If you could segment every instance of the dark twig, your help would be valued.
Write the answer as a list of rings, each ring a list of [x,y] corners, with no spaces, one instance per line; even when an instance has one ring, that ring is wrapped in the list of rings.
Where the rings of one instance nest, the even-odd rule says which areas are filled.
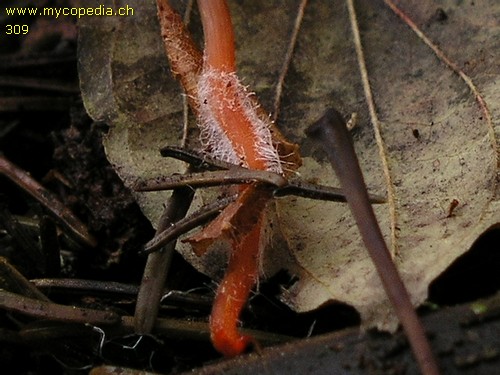
[[[73,291],[83,291],[89,293],[101,292],[102,293],[111,293],[131,295],[136,295],[138,292],[138,286],[116,282],[108,281],[103,281],[80,279],[56,278],[44,278],[42,279],[33,279],[29,281],[38,288],[43,290],[45,289],[52,290],[57,289]]]
[[[117,297],[132,296],[136,296],[139,291],[139,285],[127,284],[118,282],[68,278],[44,278],[40,279],[32,279],[28,282],[31,287],[35,287],[41,290],[46,290],[52,294],[76,294],[87,293],[85,294],[116,295]],[[177,306],[182,305],[198,307],[210,307],[213,299],[203,294],[198,294],[193,290],[187,291],[163,289],[162,293],[161,302],[165,304]]]
[[[301,0],[297,13],[292,32],[287,49],[286,54],[283,60],[284,62],[279,75],[276,86],[273,109],[272,121],[276,122],[279,116],[279,112],[281,105],[281,100],[285,79],[292,60],[293,54],[296,44],[298,36],[307,4],[308,0]]]
[[[345,198],[341,189],[323,185],[309,183],[300,179],[287,180],[282,176],[270,172],[258,170],[251,170],[232,164],[210,158],[198,152],[177,147],[168,146],[161,150],[162,156],[170,157],[187,162],[194,166],[196,170],[203,170],[216,171],[188,174],[182,174],[165,177],[161,177],[138,182],[134,188],[138,191],[151,191],[172,189],[176,187],[188,185],[192,188],[214,186],[226,184],[239,184],[257,181],[269,184],[276,187],[273,193],[275,197],[281,197],[291,195],[299,196],[312,199],[332,201],[345,202]],[[370,195],[370,203],[386,203],[385,198],[377,195]]]
[[[49,191],[42,186],[27,173],[16,166],[8,160],[2,155],[0,155],[0,174],[5,176],[38,201],[63,227],[67,229],[74,239],[81,243],[92,247],[96,245],[96,241],[88,231],[85,225]]]
[[[49,301],[49,299],[35,286],[27,279],[4,257],[0,257],[0,279],[2,283],[1,288],[7,291],[30,298],[36,299],[44,301]]]
[[[158,234],[144,246],[142,253],[147,254],[158,250],[163,246],[176,239],[181,235],[198,226],[202,225],[215,217],[230,203],[236,200],[238,196],[231,196],[226,198],[220,199],[213,203],[203,207],[199,210],[191,215],[174,223]]]
[[[280,187],[287,185],[288,183],[286,179],[280,175],[272,172],[257,170],[252,170],[236,166],[228,171],[215,171],[187,174],[181,174],[155,178],[138,182],[134,188],[137,191],[148,191],[169,190],[178,187],[185,186],[189,186],[193,188],[215,186],[233,184],[243,184],[257,181]]]
[[[208,341],[210,337],[209,327],[207,322],[203,322],[190,320],[185,320],[169,318],[160,318],[156,320],[154,327],[155,331],[171,338],[176,338],[184,340]],[[260,343],[267,345],[273,345],[294,340],[293,337],[261,331],[255,330],[242,329],[243,333],[251,335]],[[133,325],[132,317],[124,316],[122,319],[122,325],[118,328],[126,330]]]
[[[197,227],[206,223],[217,216],[228,204],[236,199],[236,196],[231,196],[216,201],[203,207],[191,215],[174,223],[156,236],[145,245],[141,253],[148,254],[156,251],[169,242],[175,240],[181,235]],[[301,196],[307,198],[327,201],[346,202],[345,197],[341,189],[301,182],[297,182],[297,185],[290,184],[282,188],[276,189],[274,192],[275,196],[281,197],[289,195]],[[385,203],[384,198],[376,196],[370,196],[370,203]]]
[[[161,299],[161,295],[164,287],[175,246],[176,241],[170,241],[161,251],[149,254],[139,292],[134,317],[134,324],[135,332],[141,334],[150,333],[156,321]],[[191,48],[190,54],[185,50],[189,46],[194,47],[194,43],[188,38],[181,37],[181,43],[164,43],[173,70],[179,68],[179,75],[184,87],[197,81],[200,70],[195,68],[202,60],[202,54],[195,48]],[[157,228],[157,234],[185,216],[191,204],[195,191],[189,187],[179,187],[174,190],[163,213]],[[168,40],[167,35],[171,35],[179,32],[183,35],[188,35],[175,12],[167,12],[170,8],[168,2],[158,1],[157,6],[160,25],[165,42]],[[183,147],[187,136],[187,106],[184,104],[184,128],[182,142]],[[180,64],[172,64],[177,58],[182,61],[189,70],[182,74]],[[190,96],[186,96],[192,108],[196,113],[196,105],[194,100],[190,100]],[[186,19],[188,19],[192,4],[188,4],[188,8],[186,12]],[[192,172],[195,166],[190,165],[187,169],[187,173]]]
[[[320,142],[327,153],[330,161],[338,177],[366,247],[374,263],[385,290],[408,337],[415,356],[423,374],[428,375],[434,375],[439,373],[437,365],[423,328],[412,304],[410,298],[394,264],[377,222],[375,215],[370,203],[363,176],[348,132],[342,117],[337,111],[329,109],[322,118],[307,129],[307,135]]]
[[[273,193],[275,197],[281,197],[291,195],[317,200],[340,202],[346,202],[346,198],[343,190],[339,188],[316,184],[309,183],[302,180],[290,180],[286,186],[276,189]],[[382,196],[370,194],[369,198],[371,204],[377,204],[386,203],[386,199]]]
[[[114,312],[97,310],[73,306],[67,306],[45,301],[29,298],[0,289],[0,308],[8,311],[15,312],[34,317],[45,319],[49,319],[68,322],[74,322],[87,323],[97,325],[104,325],[115,324],[120,321],[120,316]]]
[[[202,153],[193,150],[189,150],[183,147],[169,146],[161,148],[160,152],[163,157],[171,157],[181,161],[183,161],[191,165],[194,170],[227,170],[232,168],[236,165],[229,163],[220,160],[214,159]]]
[[[150,333],[156,321],[162,295],[169,267],[175,247],[175,241],[171,241],[160,251],[149,254],[137,298],[136,308],[134,318],[134,325],[136,333],[143,334]],[[182,187],[174,190],[165,210],[158,225],[157,234],[161,232],[177,221],[183,218],[186,214],[193,198],[195,191],[188,187]]]
[[[210,158],[200,153],[182,148],[167,146],[161,150],[162,156],[173,158],[190,163],[198,169],[209,169],[209,172],[188,173],[156,178],[140,181],[133,187],[137,191],[152,191],[173,189],[186,186],[193,188],[215,186],[230,184],[242,184],[256,181],[276,187],[273,193],[275,197],[280,197],[292,195],[313,199],[330,201],[345,202],[345,197],[341,189],[322,185],[318,185],[299,180],[293,180],[289,181],[282,176],[268,171],[252,170],[228,163]],[[230,197],[204,207],[188,217],[172,224],[164,230],[157,233],[153,239],[146,244],[142,252],[147,254],[157,251],[163,246],[181,235],[213,218],[235,198]],[[369,198],[371,203],[384,203],[386,199],[372,194]]]

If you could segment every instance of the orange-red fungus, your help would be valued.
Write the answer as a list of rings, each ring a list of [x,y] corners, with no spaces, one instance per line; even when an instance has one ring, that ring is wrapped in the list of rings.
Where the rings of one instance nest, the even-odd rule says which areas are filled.
[[[198,93],[200,105],[199,122],[202,132],[202,141],[206,150],[216,157],[252,169],[270,170],[282,174],[281,164],[278,153],[272,142],[272,136],[269,126],[258,114],[255,105],[246,89],[240,82],[235,73],[235,55],[233,29],[227,4],[224,0],[198,1],[204,31],[205,43],[204,63],[198,86]],[[232,248],[227,271],[218,289],[210,320],[211,337],[216,349],[227,356],[234,356],[244,351],[251,339],[240,334],[237,329],[238,318],[251,290],[257,282],[261,246],[261,236],[265,201],[256,209],[252,202],[248,204],[248,197],[261,192],[257,183],[240,186],[240,197],[197,237],[202,237],[215,227],[217,237],[225,237],[231,242]],[[243,213],[238,220],[238,211]],[[262,190],[262,196],[268,195]],[[239,220],[241,225],[235,225]]]
[[[172,71],[180,80],[189,99],[190,105],[197,116],[201,134],[200,140],[205,151],[212,157],[253,169],[267,170],[283,175],[282,163],[292,170],[301,163],[297,145],[287,142],[259,105],[255,96],[242,85],[236,74],[234,35],[228,6],[225,0],[199,0],[198,4],[204,29],[205,47],[202,59],[191,38],[183,26],[180,18],[172,9],[166,0],[157,0],[161,28],[166,51],[170,61]],[[225,209],[220,215],[201,231],[187,239],[193,246],[194,251],[200,255],[215,241],[224,240],[229,242],[232,248],[226,273],[218,289],[210,319],[211,338],[216,349],[226,356],[233,356],[243,352],[253,339],[238,332],[238,319],[252,289],[258,281],[260,253],[264,245],[263,237],[266,205],[273,195],[263,184],[253,183],[237,187],[239,198]]]

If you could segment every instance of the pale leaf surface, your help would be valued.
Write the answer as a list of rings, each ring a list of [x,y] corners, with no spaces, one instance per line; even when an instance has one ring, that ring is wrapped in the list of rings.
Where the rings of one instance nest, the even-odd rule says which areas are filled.
[[[369,77],[380,122],[383,144],[377,144],[364,97],[346,4],[341,1],[311,1],[307,8],[285,84],[278,125],[290,140],[300,143],[305,165],[299,170],[301,177],[319,183],[338,185],[319,147],[304,137],[303,130],[320,116],[326,108],[334,106],[347,116],[358,112],[358,124],[353,133],[356,150],[370,191],[382,195],[395,192],[388,204],[377,206],[376,213],[399,269],[415,303],[420,305],[426,298],[428,285],[458,257],[463,254],[484,231],[500,222],[497,195],[497,144],[500,97],[498,88],[499,52],[498,38],[500,6],[495,0],[476,2],[434,1],[406,1],[401,6],[423,31],[475,84],[491,113],[490,122],[466,82],[449,67],[397,16],[381,1],[355,1]],[[80,39],[80,77],[85,104],[93,119],[107,121],[111,127],[105,143],[107,156],[127,185],[131,186],[137,179],[182,172],[184,165],[160,157],[158,149],[166,144],[179,145],[182,134],[182,98],[178,84],[170,77],[156,18],[155,1],[131,2],[137,11],[134,17],[118,19],[110,17],[97,21],[92,17],[82,20]],[[273,223],[272,238],[263,263],[263,273],[269,275],[283,267],[299,279],[281,298],[296,310],[307,311],[333,300],[350,304],[359,311],[366,325],[394,329],[395,318],[346,205],[298,198],[279,198],[271,215]],[[239,76],[261,97],[264,107],[272,109],[274,91],[298,8],[298,1],[272,1],[230,2],[236,32]],[[184,244],[178,249],[200,270],[213,276],[225,269],[224,257],[213,256],[197,259]],[[168,194],[144,193],[136,196],[143,210],[155,225]],[[191,28],[200,41],[201,29],[195,11]],[[460,202],[451,217],[447,217],[449,205],[454,198]],[[382,160],[388,162],[390,181],[384,177]],[[212,198],[213,194],[199,197],[197,205]],[[194,130],[189,145],[197,147],[196,135]]]

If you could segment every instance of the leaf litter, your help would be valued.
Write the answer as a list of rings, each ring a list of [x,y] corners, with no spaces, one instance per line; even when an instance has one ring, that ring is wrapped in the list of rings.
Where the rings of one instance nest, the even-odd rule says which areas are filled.
[[[393,192],[387,203],[374,208],[399,270],[415,304],[419,305],[426,299],[428,285],[458,257],[463,254],[482,233],[500,222],[496,183],[498,170],[496,147],[500,101],[498,91],[498,24],[494,21],[500,10],[495,0],[479,6],[463,2],[406,2],[402,10],[457,68],[474,83],[491,115],[490,121],[468,84],[383,2],[359,1],[356,6],[361,41],[380,132],[380,140],[377,144],[360,77],[347,6],[342,2],[312,2],[307,5],[283,87],[278,125],[288,138],[300,144],[305,163],[299,171],[301,178],[317,183],[338,186],[337,181],[318,147],[304,137],[303,130],[332,105],[348,116],[355,111],[359,122],[353,131],[354,143],[370,192],[381,195]],[[110,128],[104,144],[108,158],[127,186],[133,186],[139,180],[183,171],[183,163],[160,157],[159,149],[166,145],[180,145],[183,133],[183,103],[179,86],[171,77],[161,41],[154,0],[137,3],[134,17],[101,20],[97,23],[90,17],[81,22],[79,64],[81,87],[86,109],[95,120],[106,121]],[[270,244],[263,261],[263,271],[266,277],[283,268],[299,279],[280,298],[297,311],[309,311],[333,300],[350,304],[360,312],[365,326],[394,330],[397,322],[346,204],[286,197],[277,199]],[[276,101],[275,91],[301,2],[273,2],[230,3],[236,35],[238,68],[245,83],[258,94],[265,107],[271,109]],[[215,278],[219,278],[226,264],[223,253],[211,253],[198,258],[185,243],[176,247],[197,269]],[[156,225],[169,194],[164,192],[136,193],[137,200],[146,216]],[[193,210],[216,199],[217,189],[197,193]],[[198,148],[196,126],[190,121],[188,147]],[[201,28],[195,15],[191,23],[192,32],[200,40]],[[447,218],[452,200],[460,203]],[[384,177],[384,162],[390,178]]]

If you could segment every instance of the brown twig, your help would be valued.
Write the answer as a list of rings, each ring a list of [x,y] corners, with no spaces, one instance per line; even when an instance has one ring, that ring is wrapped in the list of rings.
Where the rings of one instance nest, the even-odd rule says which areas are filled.
[[[370,203],[363,176],[349,134],[342,116],[336,111],[330,108],[322,118],[307,129],[307,135],[320,142],[327,153],[330,161],[338,177],[366,247],[381,279],[385,290],[408,337],[415,356],[423,374],[428,375],[435,375],[439,373],[437,365],[423,328],[414,309],[407,291],[392,260]]]
[[[208,158],[197,153],[181,148],[167,147],[162,150],[162,155],[169,156],[197,165],[199,170],[201,165],[206,168],[224,168],[222,170],[174,175],[165,177],[158,177],[147,180],[139,181],[133,188],[137,191],[149,191],[168,190],[188,186],[192,188],[216,186],[231,184],[242,184],[257,181],[274,187],[273,196],[278,197],[293,195],[311,199],[341,202],[346,202],[345,196],[340,188],[314,184],[299,180],[288,181],[282,176],[272,172],[248,169],[232,164]],[[215,217],[230,203],[235,201],[235,197],[229,197],[203,207],[188,217],[174,223],[156,236],[144,246],[142,253],[147,254],[157,251],[163,246],[198,226],[202,225]],[[385,198],[370,194],[370,203],[385,203]]]
[[[69,322],[77,322],[98,325],[104,325],[115,324],[120,321],[120,316],[114,312],[97,310],[73,306],[68,306],[26,297],[13,293],[4,290],[0,290],[0,308],[4,309],[8,311],[15,312],[38,318]]]
[[[191,108],[196,112],[198,104],[193,95],[197,90],[197,82],[201,69],[202,55],[187,32],[182,19],[171,7],[167,0],[157,0],[158,16],[165,50],[169,58],[172,74],[179,78],[185,90],[188,94],[187,98]],[[138,295],[134,319],[135,332],[141,334],[150,333],[156,321],[162,294],[175,247],[175,241],[171,241],[160,251],[149,254],[146,264]],[[181,187],[174,190],[160,219],[156,234],[160,233],[172,224],[185,216],[193,199],[194,191],[188,187]],[[185,121],[183,143],[187,134],[187,124]],[[187,115],[183,117],[187,122]]]
[[[289,66],[290,66],[298,36],[307,4],[308,0],[301,0],[297,13],[293,29],[290,38],[288,47],[285,55],[283,64],[276,86],[272,117],[272,121],[276,122],[278,118],[281,105],[281,100],[284,84],[285,78],[288,72]]]
[[[223,161],[212,158],[200,152],[194,150],[190,150],[182,147],[166,146],[159,151],[163,157],[171,157],[184,162],[188,163],[196,170],[225,170],[229,169],[235,165]]]
[[[162,250],[149,255],[146,264],[138,295],[134,319],[135,333],[144,334],[150,333],[156,321],[162,294],[167,276],[169,267],[175,247],[175,241],[170,241]],[[187,187],[182,187],[174,190],[160,221],[157,230],[157,235],[174,223],[184,217],[188,210],[194,195],[194,191]]]
[[[154,252],[170,242],[176,240],[181,235],[188,232],[188,231],[206,223],[217,215],[232,202],[236,200],[237,196],[231,196],[226,198],[220,199],[213,203],[203,207],[193,214],[172,224],[161,232],[156,234],[153,239],[148,242],[141,253],[146,254]]]
[[[183,340],[208,341],[210,338],[209,325],[205,322],[167,318],[158,318],[154,326],[155,331],[171,338],[177,338]],[[293,337],[256,330],[242,329],[243,334],[251,335],[261,342],[266,345],[273,345],[290,341],[294,339]],[[134,325],[132,317],[124,316],[122,318],[122,325],[118,328],[127,330]]]
[[[230,171],[234,175],[226,175],[217,173],[211,174],[205,172],[192,174],[176,175],[165,177],[154,178],[150,180],[140,181],[136,184],[135,190],[142,190],[142,186],[147,186],[147,190],[171,189],[180,186],[189,185],[192,187],[204,187],[218,185],[225,183],[243,183],[248,182],[247,180],[258,181],[269,184],[276,187],[273,193],[274,197],[281,197],[291,195],[312,199],[341,202],[345,202],[345,198],[341,189],[323,185],[310,183],[306,181],[298,179],[293,179],[287,180],[283,177],[279,175],[265,171],[255,170],[250,170],[236,165],[210,158],[195,151],[182,148],[169,146],[161,150],[162,156],[168,157],[172,157],[191,164],[197,170],[219,170]],[[386,199],[380,196],[370,194],[370,202],[375,204],[380,203],[386,203]],[[245,171],[240,174],[240,170]]]
[[[0,257],[0,280],[2,280],[2,286],[1,288],[7,291],[30,298],[49,302],[49,299],[41,292],[27,279],[4,257]]]
[[[73,238],[79,242],[92,247],[96,246],[96,240],[88,231],[85,225],[49,191],[42,186],[27,173],[12,163],[2,155],[0,155],[0,174],[5,176],[43,205],[46,210],[65,228],[69,231]]]
[[[262,182],[277,187],[283,187],[289,184],[287,180],[282,176],[272,172],[256,170],[252,170],[235,166],[236,167],[228,171],[215,171],[177,175],[155,178],[140,181],[134,186],[134,190],[139,191],[147,191],[170,190],[177,187],[184,186],[189,186],[193,188],[237,184],[244,184],[256,181]]]
[[[273,192],[275,197],[280,197],[292,195],[310,199],[337,202],[346,202],[346,198],[342,189],[329,186],[310,183],[302,180],[290,180],[286,186],[278,188]],[[384,197],[378,195],[370,194],[370,203],[375,204],[387,203]]]
[[[138,286],[134,285],[110,281],[102,281],[81,279],[55,278],[45,278],[41,279],[33,279],[29,281],[38,288],[43,290],[44,289],[52,290],[57,289],[63,289],[77,291],[114,293],[118,294],[135,295],[138,293]]]

